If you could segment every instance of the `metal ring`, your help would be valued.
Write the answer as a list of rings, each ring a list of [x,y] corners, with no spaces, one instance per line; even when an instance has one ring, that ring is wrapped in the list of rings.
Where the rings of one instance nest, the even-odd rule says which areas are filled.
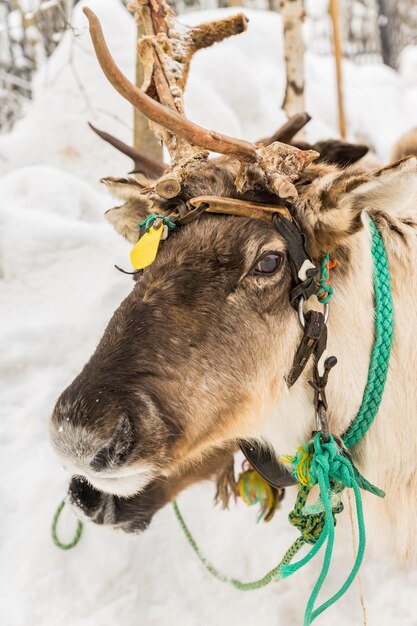
[[[298,303],[298,315],[299,321],[302,327],[305,328],[305,319],[303,307],[305,302],[304,297],[301,296]],[[324,310],[323,315],[324,313],[324,323],[327,324],[329,317],[329,312],[330,308],[328,303],[324,303],[326,304],[323,304]]]

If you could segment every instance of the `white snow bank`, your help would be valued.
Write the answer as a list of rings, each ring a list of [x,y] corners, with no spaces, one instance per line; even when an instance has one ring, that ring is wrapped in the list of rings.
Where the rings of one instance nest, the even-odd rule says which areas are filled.
[[[257,592],[242,594],[212,579],[197,561],[183,537],[169,506],[158,514],[147,533],[133,538],[98,527],[86,526],[80,545],[71,552],[60,552],[49,538],[52,514],[64,494],[68,480],[55,459],[48,440],[48,418],[58,395],[80,370],[97,343],[110,316],[131,287],[131,280],[115,271],[112,264],[128,265],[128,247],[100,216],[113,202],[94,182],[100,175],[123,173],[130,164],[92,134],[85,125],[87,118],[128,140],[127,128],[103,110],[129,120],[129,108],[105,82],[91,51],[84,20],[77,9],[75,23],[82,33],[73,45],[69,34],[55,53],[38,82],[37,97],[29,114],[9,136],[0,139],[0,242],[0,454],[1,481],[0,550],[0,616],[4,626],[167,626],[171,624],[221,626],[229,623],[298,626],[320,564],[316,562],[293,579]],[[283,90],[282,54],[277,15],[250,12],[250,32],[196,56],[187,97],[188,112],[195,120],[218,129],[254,138],[272,131],[283,119],[277,103]],[[241,504],[227,513],[212,508],[213,486],[202,485],[182,494],[179,500],[188,522],[206,553],[223,571],[246,580],[258,577],[277,563],[296,535],[285,517],[292,498],[287,497],[284,510],[269,524],[255,525],[256,513]],[[353,86],[348,104],[349,120],[359,134],[368,132],[375,143],[383,130],[393,138],[403,124],[402,82],[388,70],[356,68],[347,64],[346,79]],[[369,557],[362,570],[369,624],[413,626],[417,612],[416,571],[405,575],[374,563]],[[319,117],[310,133],[325,137],[336,124],[333,87],[329,62],[308,57],[309,109]],[[101,17],[113,53],[125,72],[132,76],[134,28],[131,19],[116,0],[88,1]],[[356,585],[345,599],[319,620],[322,625],[352,626],[361,622]],[[339,542],[325,594],[330,595],[344,577],[352,557],[350,545]],[[76,523],[71,511],[65,510],[60,528],[62,539],[69,539]],[[378,115],[378,95],[388,111],[396,111],[396,122]],[[74,76],[81,78],[94,109],[93,119]],[[76,75],[68,63],[71,47]],[[207,18],[207,14],[187,17],[187,21]]]

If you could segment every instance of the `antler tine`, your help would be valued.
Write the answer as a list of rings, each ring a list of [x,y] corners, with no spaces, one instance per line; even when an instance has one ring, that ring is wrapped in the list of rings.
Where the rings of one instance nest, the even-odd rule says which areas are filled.
[[[143,113],[147,118],[195,146],[219,153],[233,156],[244,162],[255,162],[257,158],[257,150],[256,146],[246,141],[237,139],[212,131],[203,128],[181,116],[178,112],[165,106],[154,100],[128,80],[120,70],[112,57],[105,40],[99,19],[91,10],[85,7],[83,10],[89,21],[90,32],[97,58],[104,73],[111,84],[120,94]]]
[[[130,173],[140,173],[151,179],[156,179],[163,175],[168,166],[163,163],[128,145],[110,134],[95,127],[92,123],[88,122],[89,127],[101,138],[122,153],[132,159],[134,168]]]
[[[277,141],[284,143],[290,143],[296,134],[311,120],[311,116],[306,111],[301,113],[298,113],[289,118],[286,123],[281,126],[272,136],[263,139],[258,142],[259,145],[267,146]]]

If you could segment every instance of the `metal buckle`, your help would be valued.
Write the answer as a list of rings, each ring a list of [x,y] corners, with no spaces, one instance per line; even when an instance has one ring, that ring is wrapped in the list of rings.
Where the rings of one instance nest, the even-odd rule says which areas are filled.
[[[305,302],[305,300],[303,296],[301,296],[298,303],[298,315],[299,321],[302,327],[305,328],[305,319],[303,307]],[[324,310],[324,323],[327,324],[329,317],[329,312],[330,308],[328,303],[324,303],[326,304],[323,304]]]

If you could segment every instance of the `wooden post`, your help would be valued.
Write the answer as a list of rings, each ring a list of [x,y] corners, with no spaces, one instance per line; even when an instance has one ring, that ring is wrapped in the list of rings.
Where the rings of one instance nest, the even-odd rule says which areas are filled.
[[[304,16],[304,11],[303,0],[280,0],[279,6],[283,21],[284,45],[287,82],[283,107],[289,118],[290,117],[305,110],[304,101],[304,46],[302,32],[302,24]]]
[[[149,126],[148,119],[134,107],[133,111],[134,119],[134,129],[133,144],[136,149],[143,152],[157,160],[162,162],[163,158],[163,150],[161,141],[157,139],[154,133]],[[143,67],[138,54],[136,52],[136,71],[135,82],[138,87],[142,86],[144,76]],[[138,17],[137,19],[137,38],[139,39],[144,33],[143,25]]]
[[[329,7],[330,17],[332,25],[332,39],[335,58],[337,87],[338,111],[340,136],[344,141],[346,138],[346,120],[344,107],[343,92],[342,59],[340,28],[340,19],[339,0],[330,0]]]

